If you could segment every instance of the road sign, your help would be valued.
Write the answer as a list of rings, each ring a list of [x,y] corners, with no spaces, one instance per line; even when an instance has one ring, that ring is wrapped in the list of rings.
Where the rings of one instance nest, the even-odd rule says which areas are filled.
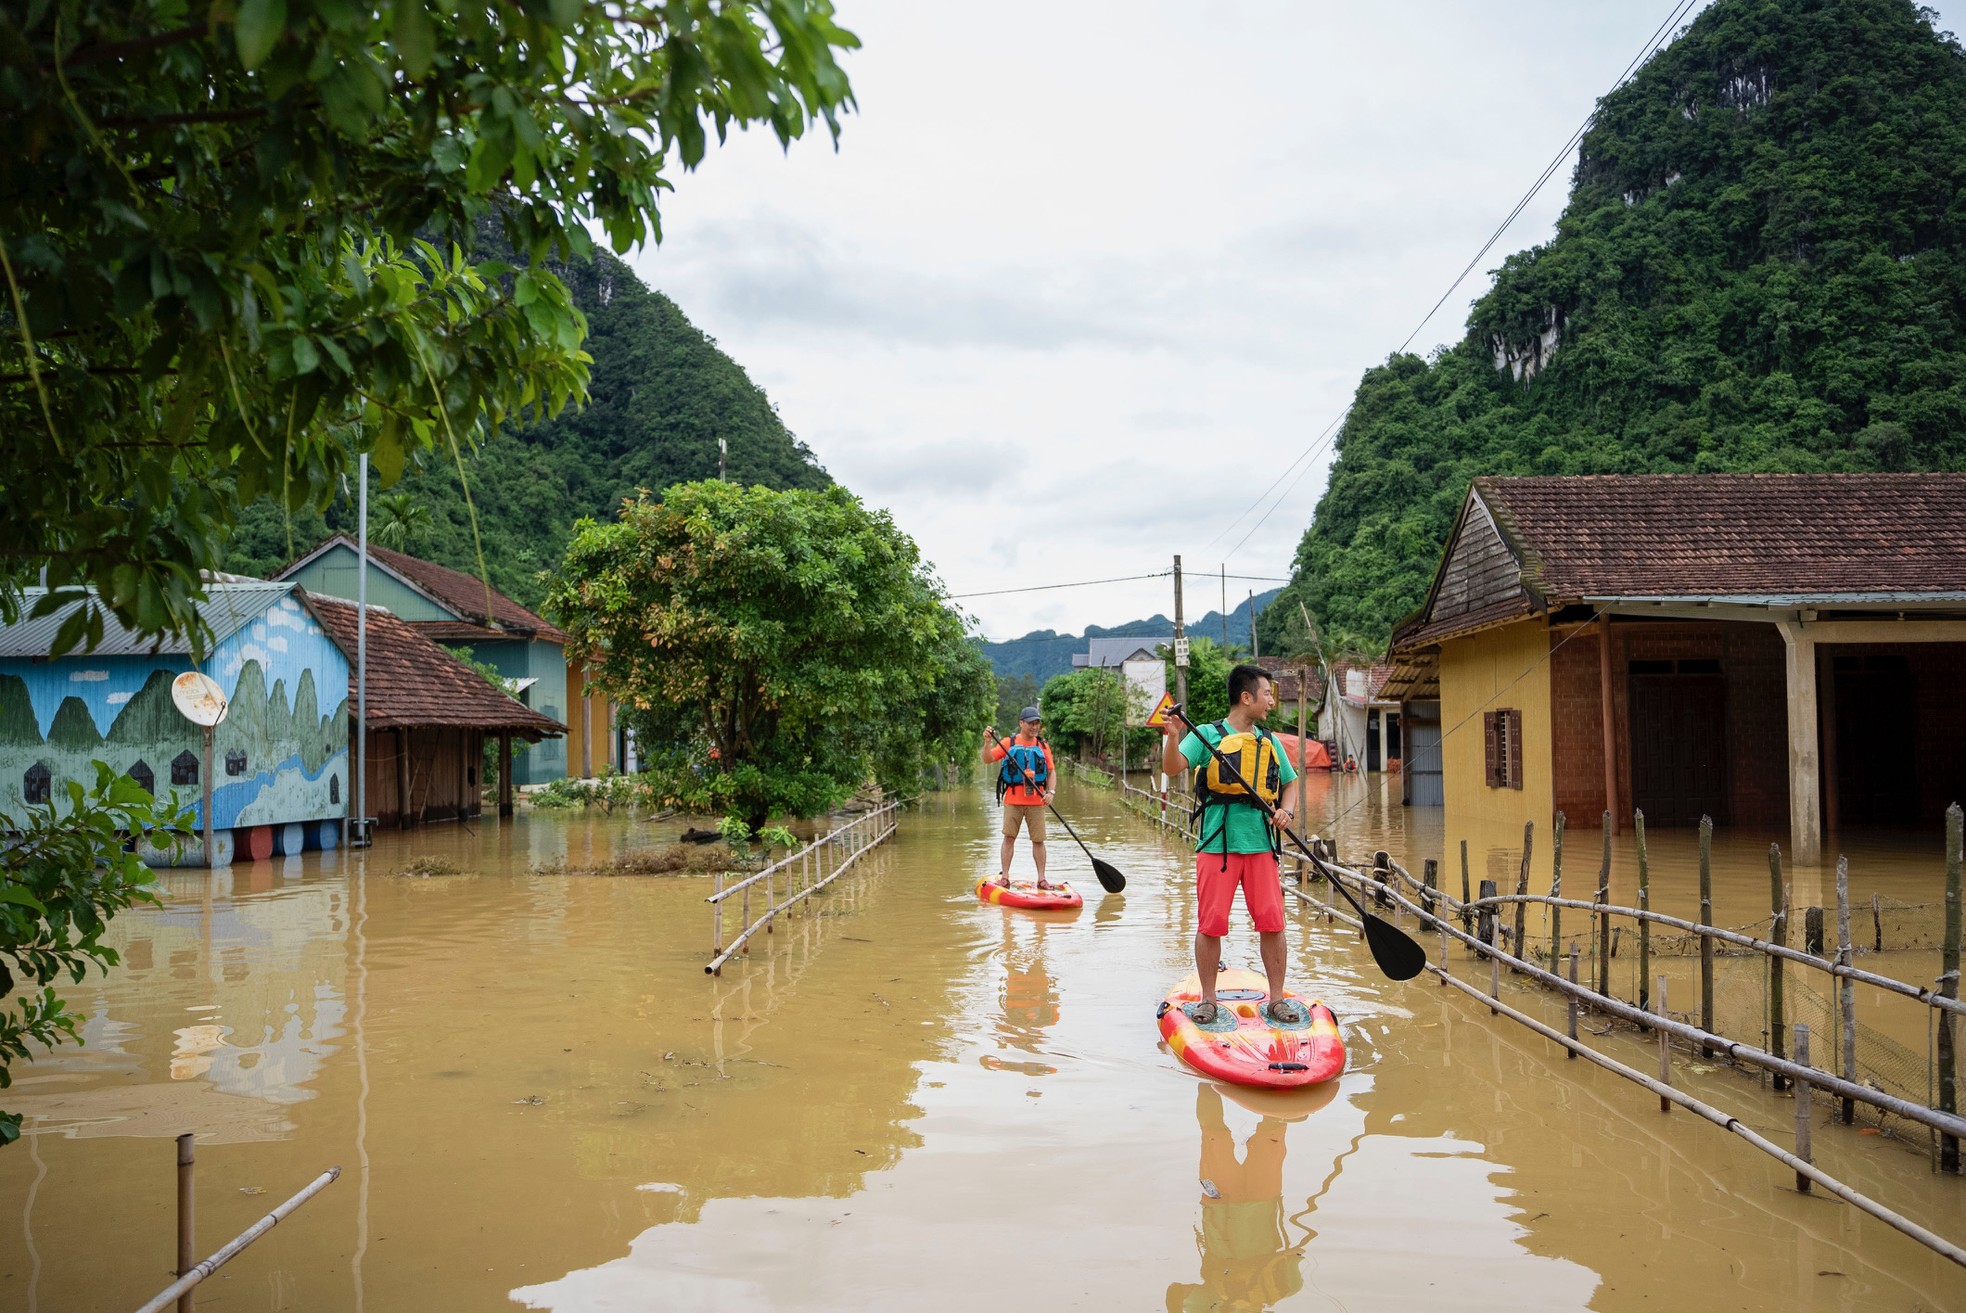
[[[1145,722],[1145,726],[1151,728],[1161,728],[1166,724],[1169,711],[1174,706],[1174,699],[1171,693],[1164,692],[1154,710]]]
[[[220,687],[214,680],[199,672],[193,671],[181,674],[174,679],[172,686],[172,696],[177,709],[194,724],[208,728],[218,725],[225,719],[230,707]]]
[[[1174,639],[1174,648],[1175,664],[1181,668],[1186,668],[1189,664],[1190,641],[1183,635]]]

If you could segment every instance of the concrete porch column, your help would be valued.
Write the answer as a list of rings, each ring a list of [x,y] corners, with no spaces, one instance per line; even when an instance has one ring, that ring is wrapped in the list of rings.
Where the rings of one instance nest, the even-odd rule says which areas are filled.
[[[1818,739],[1818,707],[1816,641],[1798,622],[1777,622],[1786,647],[1786,676],[1789,780],[1792,862],[1805,865],[1820,865],[1822,858],[1821,772]]]

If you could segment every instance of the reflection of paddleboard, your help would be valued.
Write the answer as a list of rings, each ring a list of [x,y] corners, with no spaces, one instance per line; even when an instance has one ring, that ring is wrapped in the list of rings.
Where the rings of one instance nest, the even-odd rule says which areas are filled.
[[[1177,1056],[1199,1074],[1240,1085],[1287,1089],[1319,1084],[1335,1077],[1344,1069],[1344,1048],[1334,1015],[1322,1004],[1289,993],[1309,1015],[1299,1026],[1278,1025],[1260,1014],[1267,995],[1267,981],[1257,973],[1231,969],[1219,973],[1217,990],[1218,1020],[1204,1028],[1189,1013],[1201,996],[1198,978],[1191,974],[1173,989],[1158,1008],[1159,1030]]]
[[[1007,887],[998,885],[988,879],[982,879],[976,886],[977,896],[984,902],[1011,907],[1039,910],[1066,910],[1080,908],[1083,904],[1083,897],[1067,884],[1061,883],[1048,890],[1041,890],[1032,882],[1014,881]]]
[[[1327,1080],[1311,1086],[1284,1089],[1230,1084],[1225,1081],[1216,1081],[1214,1086],[1224,1098],[1259,1116],[1272,1117],[1291,1123],[1303,1121],[1332,1102],[1340,1088],[1337,1080]]]

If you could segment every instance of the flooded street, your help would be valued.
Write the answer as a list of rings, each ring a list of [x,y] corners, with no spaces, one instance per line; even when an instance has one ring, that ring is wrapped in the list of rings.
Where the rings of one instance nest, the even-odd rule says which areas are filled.
[[[3,1104],[27,1115],[24,1141],[1,1155],[0,1307],[23,1310],[128,1310],[165,1285],[173,1262],[173,1134],[199,1131],[199,1253],[209,1252],[331,1164],[343,1177],[201,1289],[200,1305],[228,1310],[999,1309],[1712,1309],[1936,1310],[1966,1308],[1966,1273],[1837,1202],[1795,1194],[1792,1173],[1719,1132],[1426,980],[1388,984],[1349,931],[1307,917],[1292,924],[1293,982],[1336,1010],[1350,1051],[1346,1075],[1311,1099],[1278,1104],[1196,1080],[1157,1046],[1153,1006],[1190,965],[1190,858],[1106,794],[1068,779],[1060,803],[1095,851],[1129,875],[1126,893],[1102,896],[1076,849],[1055,838],[1051,866],[1087,894],[1082,912],[1036,914],[979,905],[972,883],[995,868],[994,812],[983,789],[934,797],[902,818],[898,835],[717,978],[708,977],[707,878],[538,875],[670,835],[645,822],[537,814],[508,825],[384,836],[373,850],[161,874],[169,902],[115,922],[125,965],[68,993],[88,1019],[88,1044],[27,1066]],[[1966,1184],[1933,1175],[1923,1153],[1827,1127],[1816,1142],[1822,1166],[1957,1239]],[[1347,855],[1384,846],[1413,866],[1444,847],[1441,814],[1388,806],[1382,781],[1317,780],[1314,808]],[[1687,1083],[1773,1137],[1793,1122],[1790,1102],[1719,1069]],[[1744,840],[1715,908],[1724,926],[1767,914],[1766,846]],[[1691,916],[1690,836],[1656,841],[1653,907]],[[1599,864],[1594,830],[1565,855],[1586,898]],[[1474,878],[1502,878],[1486,868],[1520,837],[1473,836]],[[1918,877],[1903,860],[1863,886],[1912,900]],[[395,875],[412,856],[449,858],[464,874],[424,879]],[[1225,960],[1254,966],[1255,940],[1239,910]],[[1629,853],[1614,860],[1613,901],[1631,897]],[[1531,887],[1548,889],[1546,848]]]

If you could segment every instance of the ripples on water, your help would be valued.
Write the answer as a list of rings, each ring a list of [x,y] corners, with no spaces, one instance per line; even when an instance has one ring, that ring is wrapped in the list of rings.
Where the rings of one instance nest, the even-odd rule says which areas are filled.
[[[1086,841],[1130,876],[1125,895],[1104,896],[1063,833],[1052,841],[1052,869],[1088,894],[1077,914],[1031,914],[979,905],[970,889],[995,864],[993,813],[980,794],[937,797],[903,820],[900,837],[716,979],[707,978],[706,879],[533,876],[532,866],[659,837],[640,822],[536,817],[506,828],[390,836],[373,852],[166,876],[172,903],[116,923],[127,965],[79,990],[92,1043],[36,1064],[4,1102],[29,1114],[28,1144],[0,1155],[0,1206],[20,1220],[0,1241],[0,1299],[8,1308],[130,1308],[162,1283],[171,1258],[172,1134],[200,1129],[200,1231],[209,1249],[331,1162],[345,1177],[206,1288],[229,1308],[871,1309],[1654,1308],[1675,1298],[1701,1307],[1966,1308],[1966,1286],[1950,1268],[1837,1205],[1793,1196],[1771,1165],[1686,1117],[1661,1118],[1632,1088],[1565,1063],[1544,1044],[1425,982],[1389,986],[1345,931],[1307,920],[1292,928],[1293,979],[1339,1013],[1352,1062],[1341,1082],[1300,1100],[1268,1098],[1198,1082],[1156,1046],[1153,1005],[1190,966],[1190,858],[1096,792],[1074,787],[1066,799]],[[1380,781],[1322,780],[1321,814],[1345,850],[1442,848],[1438,817],[1386,805]],[[1931,1208],[1958,1207],[1958,1182],[1933,1182],[1919,1158],[1893,1150],[1868,1171]],[[448,878],[397,878],[413,845],[468,872]],[[1227,961],[1255,966],[1254,940],[1239,914]]]

